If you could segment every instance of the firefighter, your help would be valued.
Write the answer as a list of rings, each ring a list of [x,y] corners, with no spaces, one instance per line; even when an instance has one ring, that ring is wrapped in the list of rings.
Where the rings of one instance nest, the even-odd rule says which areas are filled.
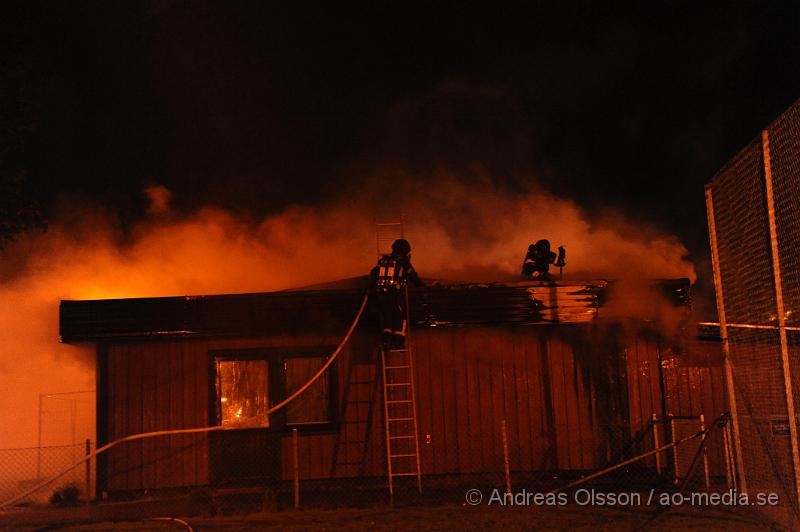
[[[546,280],[552,279],[549,271],[550,263],[562,269],[565,264],[565,247],[559,246],[558,251],[558,255],[550,250],[550,242],[544,238],[535,243],[530,245],[522,266],[522,276],[527,277],[536,278]]]
[[[382,345],[386,349],[403,349],[405,345],[405,338],[407,330],[405,288],[409,279],[417,286],[425,286],[411,264],[410,259],[411,246],[407,240],[403,239],[393,241],[391,253],[381,256],[377,264],[371,271],[372,286],[376,293],[380,317]]]

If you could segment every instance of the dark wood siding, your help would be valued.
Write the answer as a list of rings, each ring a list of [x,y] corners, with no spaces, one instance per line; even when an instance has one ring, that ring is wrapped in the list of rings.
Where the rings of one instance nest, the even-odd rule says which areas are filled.
[[[415,332],[415,372],[422,469],[425,475],[502,472],[501,420],[506,420],[511,468],[515,471],[581,470],[600,467],[619,452],[621,427],[628,427],[630,440],[654,411],[662,415],[657,339],[635,334],[623,343],[598,343],[590,326],[474,326],[422,329]],[[271,347],[297,348],[336,344],[335,336],[286,336],[248,339],[148,341],[111,344],[105,350],[107,432],[109,441],[138,432],[207,426],[211,420],[211,352],[223,350]],[[378,343],[369,333],[357,332],[343,351],[336,366],[339,423],[331,430],[299,432],[300,476],[304,479],[382,477],[386,475]],[[105,490],[118,491],[206,485],[214,482],[210,434],[161,437],[123,444],[109,452]],[[670,410],[676,414],[705,413],[709,421],[723,408],[721,372],[707,366],[665,372],[665,381],[676,391],[685,380],[687,384],[675,398],[667,397]],[[290,479],[291,436],[285,432],[275,435],[280,438],[277,474]],[[610,361],[624,357],[619,372],[628,376],[623,383]]]
[[[640,335],[629,340],[625,348],[628,376],[628,390],[631,430],[634,435],[644,430],[653,412],[661,419],[666,415],[683,416],[695,416],[704,415],[706,427],[728,410],[723,378],[721,342],[715,341],[701,341],[686,337],[679,348],[670,347],[654,335]],[[710,474],[715,477],[724,475],[723,447],[721,431],[716,431],[710,434],[707,444]],[[686,436],[693,430],[700,429],[697,421],[680,421],[687,427],[677,436]],[[652,435],[648,434],[642,441],[641,450],[652,450]],[[660,426],[661,444],[665,443],[666,427]]]

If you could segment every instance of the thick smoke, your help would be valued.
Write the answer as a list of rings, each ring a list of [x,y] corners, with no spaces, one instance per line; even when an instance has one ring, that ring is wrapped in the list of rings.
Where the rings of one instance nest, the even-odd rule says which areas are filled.
[[[91,348],[58,344],[58,305],[60,299],[89,299],[268,291],[321,283],[366,274],[375,260],[374,220],[404,217],[415,264],[423,277],[471,281],[515,279],[528,244],[543,237],[567,248],[566,278],[639,278],[695,277],[684,247],[674,238],[613,213],[591,221],[575,203],[542,193],[523,194],[499,193],[486,184],[461,185],[442,181],[409,194],[388,194],[379,186],[327,205],[290,207],[263,220],[210,207],[180,216],[169,209],[170,193],[163,186],[146,190],[152,204],[146,219],[124,233],[112,215],[89,214],[95,210],[84,206],[68,222],[54,223],[46,233],[28,235],[4,251],[0,259],[6,267],[0,284],[0,368],[6,394],[0,405],[0,447],[30,446],[36,443],[38,394],[75,391],[94,388],[94,360]]]

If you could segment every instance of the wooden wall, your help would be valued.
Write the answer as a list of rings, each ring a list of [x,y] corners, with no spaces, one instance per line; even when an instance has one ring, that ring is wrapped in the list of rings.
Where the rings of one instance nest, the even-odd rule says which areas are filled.
[[[651,335],[630,336],[625,345],[623,352],[626,361],[631,432],[634,436],[644,429],[653,413],[661,420],[667,415],[682,416],[695,416],[704,415],[706,427],[728,410],[724,384],[721,343],[717,341],[702,341],[691,338],[683,338],[680,347],[670,347]],[[710,472],[711,476],[724,476],[724,455],[721,431],[715,431],[709,435],[707,443]],[[684,437],[699,429],[699,421],[680,420],[677,437]],[[653,449],[652,434],[647,434],[638,450],[645,451]],[[690,460],[696,446],[692,443],[684,446],[679,453]],[[666,444],[666,427],[660,424],[660,444]],[[663,370],[659,375],[659,364]]]
[[[101,361],[100,366],[105,378],[105,390],[99,389],[98,400],[106,403],[99,406],[98,434],[106,433],[106,442],[128,435],[144,432],[209,426],[210,418],[210,352],[216,350],[260,347],[307,346],[328,344],[335,339],[320,337],[298,338],[238,339],[200,341],[192,340],[127,342],[108,345],[99,350]],[[100,484],[105,473],[106,490],[113,491],[205,485],[210,483],[210,434],[156,437],[122,444],[108,453],[106,471],[97,473]]]
[[[486,327],[426,328],[415,333],[415,355],[421,459],[423,474],[502,472],[501,421],[506,419],[512,471],[586,470],[599,467],[614,459],[661,399],[657,373],[658,345],[655,340],[641,340],[625,347],[627,358],[618,355],[618,346],[601,344],[587,326]],[[210,418],[210,351],[258,347],[297,347],[336,344],[338,337],[284,337],[264,339],[188,340],[133,342],[106,345],[102,367],[106,378],[106,428],[108,441],[137,432],[208,426]],[[386,475],[379,364],[376,337],[358,331],[343,352],[337,365],[340,422],[335,430],[299,433],[301,479],[381,477]],[[214,434],[161,437],[123,444],[108,454],[105,487],[109,492],[213,484],[210,445]],[[290,478],[290,433],[279,433],[282,449],[283,478]]]

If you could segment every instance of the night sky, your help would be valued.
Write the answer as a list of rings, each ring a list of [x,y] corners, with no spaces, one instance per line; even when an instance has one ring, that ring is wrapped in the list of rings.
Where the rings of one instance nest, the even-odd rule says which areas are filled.
[[[495,3],[468,9],[456,3],[417,7],[395,4],[305,6],[291,11],[285,2],[50,2],[45,6],[4,7],[2,22],[2,117],[10,126],[2,136],[4,167],[25,170],[25,192],[39,201],[50,218],[65,198],[89,199],[117,211],[123,222],[135,222],[147,209],[143,188],[156,182],[172,189],[178,210],[214,204],[263,216],[292,203],[325,202],[391,167],[412,176],[397,186],[412,191],[433,173],[444,170],[465,182],[489,175],[498,188],[522,191],[536,186],[572,198],[591,211],[614,207],[678,235],[695,257],[707,257],[703,185],[737,151],[800,95],[800,4],[641,2],[637,8],[610,8],[604,3],[542,3],[521,12]]]

